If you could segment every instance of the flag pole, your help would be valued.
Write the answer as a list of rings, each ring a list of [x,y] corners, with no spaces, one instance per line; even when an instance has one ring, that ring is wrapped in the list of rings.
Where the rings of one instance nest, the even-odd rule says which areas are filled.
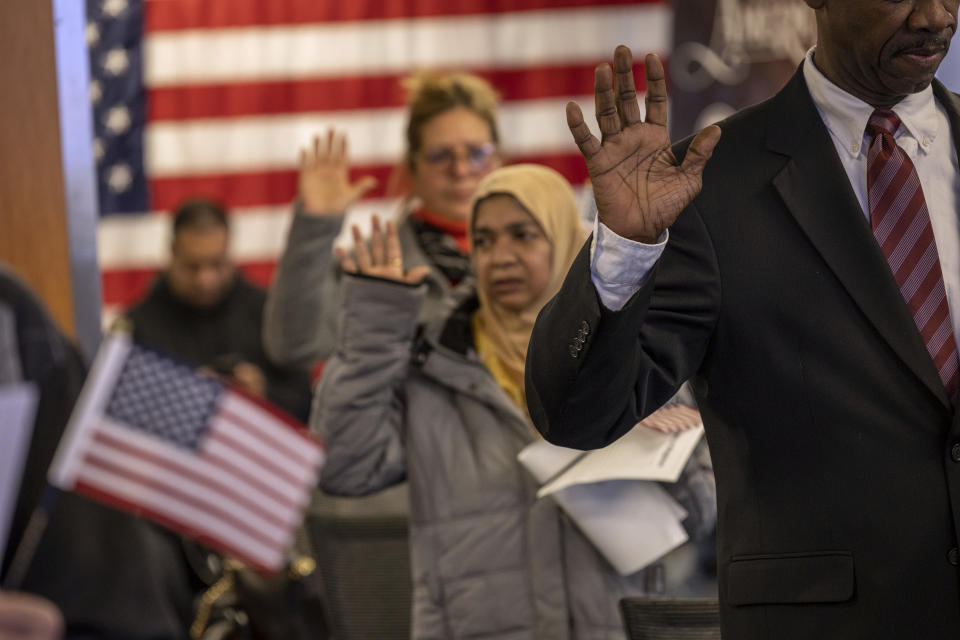
[[[15,552],[8,570],[3,582],[3,590],[15,591],[21,588],[38,549],[41,539],[47,528],[50,518],[62,492],[60,489],[48,483],[37,506],[33,511]]]

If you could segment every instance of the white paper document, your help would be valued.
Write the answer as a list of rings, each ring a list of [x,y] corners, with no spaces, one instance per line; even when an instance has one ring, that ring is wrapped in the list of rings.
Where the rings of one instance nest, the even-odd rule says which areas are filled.
[[[538,498],[573,485],[624,479],[651,480],[675,483],[703,434],[703,427],[699,426],[678,432],[666,433],[639,425],[616,442],[602,449],[585,452],[558,447],[545,441],[538,441],[525,448],[519,455],[519,460],[543,486],[538,493]]]
[[[621,575],[628,575],[643,568],[687,541],[688,537],[681,522],[688,514],[670,495],[655,482],[631,480],[616,480],[606,482],[572,486],[553,494],[553,497],[591,542]]]
[[[519,453],[518,460],[542,486],[537,493],[538,499],[551,495],[617,571],[625,576],[641,569],[686,541],[688,537],[682,523],[688,513],[656,481],[676,482],[703,433],[698,413],[686,407],[668,407],[660,410],[614,443],[602,449],[586,452],[556,446],[542,440],[532,443]]]
[[[23,468],[32,434],[34,418],[38,399],[38,391],[32,383],[0,386],[0,558],[4,553],[8,534],[19,491]]]

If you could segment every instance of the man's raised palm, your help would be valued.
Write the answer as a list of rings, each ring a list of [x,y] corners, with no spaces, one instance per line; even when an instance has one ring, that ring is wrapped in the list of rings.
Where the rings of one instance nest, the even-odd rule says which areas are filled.
[[[700,132],[692,142],[682,164],[678,164],[672,150],[666,126],[667,106],[665,80],[661,63],[655,55],[648,55],[645,61],[647,78],[646,121],[641,116],[633,81],[631,52],[626,46],[621,46],[616,49],[614,62],[616,81],[608,64],[598,66],[595,76],[596,114],[603,141],[590,134],[579,106],[572,102],[567,105],[567,122],[585,159],[596,199],[600,221],[617,234],[636,241],[654,243],[700,191],[702,171],[720,136],[719,128],[711,125]]]

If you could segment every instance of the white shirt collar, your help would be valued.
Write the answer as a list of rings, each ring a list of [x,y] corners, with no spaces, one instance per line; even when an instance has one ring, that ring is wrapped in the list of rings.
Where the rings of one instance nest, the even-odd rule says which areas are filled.
[[[845,91],[830,81],[813,63],[814,47],[807,52],[803,69],[804,78],[817,108],[825,124],[835,138],[841,141],[844,149],[853,157],[857,157],[861,152],[866,153],[867,140],[865,134],[866,126],[874,107]],[[914,138],[919,149],[925,153],[929,151],[938,133],[937,109],[932,89],[930,85],[923,90],[907,96],[892,108],[901,120],[902,125],[895,137],[908,136]]]

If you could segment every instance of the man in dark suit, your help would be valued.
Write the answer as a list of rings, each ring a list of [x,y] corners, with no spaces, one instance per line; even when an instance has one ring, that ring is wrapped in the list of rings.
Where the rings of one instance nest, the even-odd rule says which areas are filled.
[[[819,42],[792,80],[777,95],[672,148],[666,132],[666,94],[660,61],[648,55],[645,122],[635,98],[629,49],[618,48],[613,66],[596,70],[596,102],[602,142],[591,135],[577,106],[568,105],[568,123],[588,164],[600,213],[595,233],[573,265],[561,292],[540,314],[528,354],[526,391],[532,418],[547,440],[579,448],[601,447],[620,436],[691,378],[702,413],[715,466],[719,506],[718,565],[723,635],[734,640],[960,638],[960,420],[955,412],[958,366],[955,335],[960,327],[960,186],[956,153],[960,140],[960,100],[932,79],[956,28],[958,0],[806,0],[816,10]]]

